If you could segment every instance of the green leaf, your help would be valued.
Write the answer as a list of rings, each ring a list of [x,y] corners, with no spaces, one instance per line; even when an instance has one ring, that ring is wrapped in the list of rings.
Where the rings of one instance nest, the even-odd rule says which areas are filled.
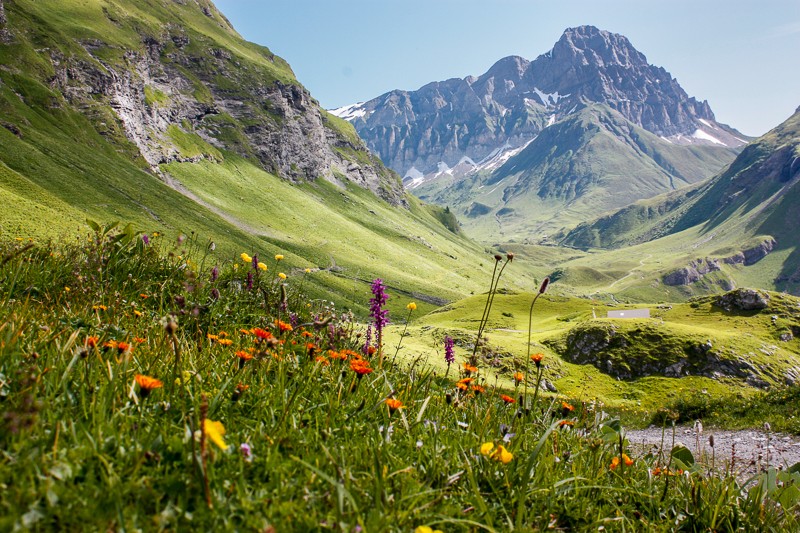
[[[681,445],[677,445],[671,450],[671,455],[673,459],[679,462],[679,466],[684,469],[689,469],[695,464],[695,460],[691,451],[685,446]]]
[[[100,232],[101,230],[100,225],[96,222],[90,219],[86,219],[87,224],[92,230],[96,232]]]

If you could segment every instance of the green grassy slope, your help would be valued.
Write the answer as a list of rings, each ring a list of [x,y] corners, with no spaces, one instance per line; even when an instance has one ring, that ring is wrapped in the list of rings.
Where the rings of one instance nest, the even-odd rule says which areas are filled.
[[[722,259],[751,248],[766,239],[775,239],[774,251],[753,265],[722,265],[722,275],[740,285],[749,285],[793,292],[800,290],[800,257],[795,229],[800,221],[796,207],[800,199],[797,185],[800,174],[800,114],[795,114],[777,128],[750,144],[724,172],[698,187],[641,202],[576,228],[562,239],[563,243],[584,248],[605,247],[621,249],[589,260],[586,264],[607,262],[616,256],[659,257],[665,273],[697,259]],[[643,286],[658,285],[658,275],[646,275],[650,269],[637,268],[643,275],[638,292],[654,293]],[[715,289],[713,279],[711,284],[698,283],[678,289],[685,295]],[[621,248],[638,243],[645,243],[632,249]],[[624,285],[636,284],[635,280],[627,280]],[[675,289],[660,287],[669,293]]]
[[[780,386],[800,363],[800,340],[781,341],[781,334],[790,333],[800,315],[798,298],[770,292],[770,307],[761,311],[726,311],[715,305],[715,297],[700,298],[687,303],[654,306],[610,306],[598,300],[582,299],[549,293],[538,300],[534,309],[531,353],[544,352],[546,368],[544,377],[555,385],[561,395],[588,400],[597,398],[613,406],[652,412],[689,392],[705,390],[713,397],[742,393],[749,394],[764,386]],[[459,365],[471,354],[485,296],[479,295],[449,305],[412,322],[411,336],[404,340],[401,352],[421,355],[441,374],[448,370],[443,358],[443,339],[446,334],[455,339]],[[532,294],[511,292],[496,297],[487,329],[489,351],[480,358],[489,382],[513,386],[512,373],[525,368],[528,315]],[[650,307],[652,319],[605,319],[609,310],[633,309],[637,307]],[[431,352],[429,345],[439,348]]]
[[[91,1],[21,1],[5,7],[14,30],[12,42],[0,45],[0,179],[0,199],[5,203],[0,218],[0,238],[71,238],[88,230],[83,220],[131,222],[140,231],[199,236],[202,246],[213,240],[223,257],[236,257],[244,251],[270,257],[278,253],[286,254],[286,274],[302,273],[305,268],[321,269],[308,288],[315,297],[337,300],[363,313],[370,281],[382,276],[395,291],[391,305],[403,310],[408,299],[418,299],[423,310],[479,290],[479,283],[489,276],[484,248],[452,233],[452,220],[408,197],[407,208],[394,207],[341,176],[341,187],[322,180],[291,184],[262,169],[258,159],[213,145],[185,125],[172,125],[165,130],[180,158],[153,170],[125,133],[110,104],[100,95],[67,96],[53,85],[54,65],[66,58],[104,70],[103,62],[123,68],[126,50],[144,53],[149,35],[167,43],[184,35],[183,53],[212,57],[214,49],[230,54],[241,67],[242,83],[251,83],[251,89],[275,83],[297,83],[288,65],[265,48],[243,41],[210,3]],[[322,117],[336,150],[363,165],[371,165],[379,175],[388,172],[363,149],[350,124],[331,116]],[[246,124],[221,115],[211,115],[234,150],[246,144]],[[144,94],[149,106],[160,106],[169,96],[151,89]],[[202,100],[209,89],[197,78],[193,96]],[[71,80],[58,87],[82,87]]]

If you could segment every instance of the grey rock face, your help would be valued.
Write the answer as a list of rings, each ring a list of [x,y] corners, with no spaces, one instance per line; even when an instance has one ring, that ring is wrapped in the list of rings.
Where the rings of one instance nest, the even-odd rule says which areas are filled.
[[[767,308],[770,300],[768,295],[757,290],[753,289],[740,288],[729,292],[719,297],[716,302],[716,305],[728,311],[734,310],[734,309],[747,311],[752,310],[759,310]]]
[[[56,73],[51,83],[75,104],[96,98],[106,101],[114,111],[126,136],[157,173],[157,165],[177,161],[194,161],[208,156],[184,157],[171,136],[175,129],[198,136],[213,146],[226,149],[255,160],[265,170],[292,181],[324,179],[337,183],[343,178],[370,190],[393,204],[403,204],[405,200],[401,182],[371,156],[363,144],[354,144],[325,123],[327,115],[303,86],[250,77],[235,90],[220,87],[208,72],[251,76],[227,50],[214,50],[206,57],[193,57],[182,52],[189,39],[184,34],[177,33],[162,42],[148,38],[146,53],[127,52],[124,67],[106,64],[99,58],[93,63],[53,57]],[[191,72],[202,80],[210,98],[201,99],[196,96],[196,80],[191,80],[184,72]],[[348,158],[345,154],[359,152],[364,156]],[[148,93],[160,95],[157,99],[148,98]],[[176,46],[168,51],[167,42]]]
[[[688,143],[698,129],[712,127],[733,146],[744,144],[718,125],[708,104],[689,97],[665,69],[648,64],[645,56],[635,49],[626,37],[588,26],[567,29],[551,51],[531,61],[515,56],[502,59],[481,76],[430,83],[415,91],[396,90],[357,106],[357,112],[349,116],[362,138],[392,168],[403,174],[413,168],[425,174],[435,171],[440,161],[452,168],[465,158],[477,163],[497,150],[523,146],[554,120],[559,119],[592,102],[606,104],[630,121],[659,136],[680,136]]]
[[[5,12],[4,1],[0,0],[0,42],[5,43],[9,43],[11,40],[11,36],[8,30],[7,25],[7,18]]]

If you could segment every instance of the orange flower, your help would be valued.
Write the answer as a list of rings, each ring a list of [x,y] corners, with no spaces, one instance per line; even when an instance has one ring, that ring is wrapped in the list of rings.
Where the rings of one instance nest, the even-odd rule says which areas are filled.
[[[611,470],[615,470],[619,465],[621,461],[619,456],[612,457],[612,461],[609,467]],[[628,455],[623,453],[622,456],[622,460],[626,466],[630,467],[635,463]]]
[[[460,380],[456,382],[456,387],[461,390],[465,390],[466,391],[468,389],[469,385],[473,380],[473,378],[469,377]]]
[[[524,381],[524,375],[523,373],[518,371],[513,374],[513,378],[517,384],[518,384],[523,381]]]
[[[248,352],[243,350],[235,351],[235,355],[240,359],[244,361],[247,361],[253,359],[253,355],[252,354]]]
[[[122,341],[118,342],[116,347],[118,351],[119,354],[128,353],[132,352],[133,348],[130,344],[126,342]]]
[[[390,398],[385,400],[385,404],[389,407],[390,413],[393,413],[395,411],[404,407],[403,403],[400,400],[396,399]]]
[[[99,337],[95,336],[87,336],[87,337],[85,341],[85,346],[93,348],[97,346],[97,342],[99,341]]]
[[[563,428],[564,427],[570,427],[574,426],[574,422],[573,421],[565,420],[561,420],[559,423],[559,427]]]
[[[218,342],[220,345],[225,346],[229,346],[233,344],[233,340],[231,339],[219,339]]]
[[[105,342],[102,346],[104,351],[116,349],[117,349],[118,342],[114,340],[110,340]]]
[[[317,350],[317,346],[313,343],[309,342],[310,343],[306,343],[306,348],[309,354],[309,355],[313,355],[316,351]]]
[[[477,373],[478,372],[478,368],[469,364],[469,363],[465,362],[464,365],[464,371],[468,376],[473,373]]]
[[[315,359],[316,362],[320,363],[324,366],[326,366],[330,365],[330,363],[326,357],[322,356],[317,356]]]
[[[135,380],[140,388],[140,394],[142,398],[146,398],[152,390],[163,387],[162,381],[152,377],[140,374],[135,374]]]
[[[139,344],[145,343],[147,341],[146,338],[136,337],[133,338],[134,342],[135,342]]]
[[[314,336],[313,333],[312,333],[308,331],[303,331],[301,334],[302,338],[303,337],[309,338]]]
[[[241,383],[238,383],[235,389],[232,394],[231,400],[234,402],[238,401],[241,396],[249,387],[248,385],[245,385]]]
[[[563,402],[562,400],[562,411],[566,412],[570,412],[574,411],[575,407],[572,405],[566,402]]]
[[[372,346],[369,346],[367,349],[367,354],[370,356],[374,354],[377,350],[376,347]]]
[[[272,337],[272,335],[270,332],[260,328],[255,328],[250,331],[253,335],[255,335],[258,340],[266,340]]]
[[[531,354],[531,359],[536,365],[538,367],[540,366],[543,359],[544,355],[543,353],[536,353],[532,355]]]
[[[471,387],[472,391],[476,393],[476,394],[480,394],[484,392],[485,392],[485,388],[481,386],[477,385],[472,385]]]
[[[359,378],[374,371],[370,367],[368,361],[357,359],[353,359],[355,360],[351,360],[350,366],[351,370],[352,370],[358,374]]]
[[[210,341],[215,341],[219,339],[218,335],[217,335],[209,333],[207,335],[207,339],[212,340]]]
[[[347,359],[347,355],[344,351],[340,352],[329,350],[328,355],[330,359],[339,360],[345,360]]]
[[[239,330],[240,334],[241,334],[246,336],[252,334],[252,331],[245,329],[241,329]]]
[[[513,398],[507,395],[501,395],[501,399],[507,404],[517,403],[515,402],[517,401]]]
[[[281,333],[282,332],[293,331],[293,327],[289,324],[279,320],[276,320],[275,323]]]

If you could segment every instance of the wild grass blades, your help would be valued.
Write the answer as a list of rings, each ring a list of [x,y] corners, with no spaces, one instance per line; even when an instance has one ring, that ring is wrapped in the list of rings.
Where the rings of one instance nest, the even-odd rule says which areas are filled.
[[[498,266],[503,259],[501,255],[497,254],[493,256],[495,263],[490,282],[490,287],[479,324],[476,336],[475,344],[471,355],[468,362],[473,366],[477,366],[477,354],[485,328],[488,322],[489,317],[499,281],[506,266],[515,258],[513,253],[506,254],[506,261],[503,263],[498,272]]]
[[[412,313],[418,308],[415,302],[409,302],[406,307],[408,311],[403,331],[400,336],[396,349],[391,362],[392,366],[394,366],[397,356],[400,350],[403,339],[405,338]]]
[[[527,341],[526,364],[525,378],[523,398],[523,409],[529,409],[527,401],[527,394],[531,356],[531,345],[532,323],[532,318],[534,306],[537,300],[547,289],[550,281],[549,277],[545,277],[533,299],[529,310],[528,333]],[[538,395],[540,389],[543,369],[541,363],[543,354],[536,354],[535,364],[537,371],[536,387],[534,393],[533,403],[535,406]]]
[[[653,460],[633,454],[617,419],[554,396],[535,423],[518,423],[516,403],[498,384],[476,382],[454,397],[452,381],[427,368],[424,355],[397,354],[395,364],[379,368],[362,348],[354,316],[327,304],[291,296],[284,311],[279,288],[269,278],[242,267],[241,259],[210,256],[205,270],[173,240],[151,236],[149,245],[137,237],[116,249],[113,229],[102,242],[33,246],[0,268],[0,291],[9,303],[0,312],[0,530],[165,529],[315,531],[541,530],[594,530],[612,527],[632,531],[725,528],[796,530],[797,506],[790,493],[760,480],[781,475],[781,487],[791,487],[794,474],[769,472],[753,481],[758,490],[743,490],[734,478],[696,470],[667,478],[670,488],[662,498],[662,480],[652,474]],[[22,247],[17,243],[0,243],[0,257]],[[170,333],[161,320],[171,316],[176,326]],[[294,278],[287,275],[287,291],[294,296]],[[247,290],[247,272],[252,273],[253,289]]]

